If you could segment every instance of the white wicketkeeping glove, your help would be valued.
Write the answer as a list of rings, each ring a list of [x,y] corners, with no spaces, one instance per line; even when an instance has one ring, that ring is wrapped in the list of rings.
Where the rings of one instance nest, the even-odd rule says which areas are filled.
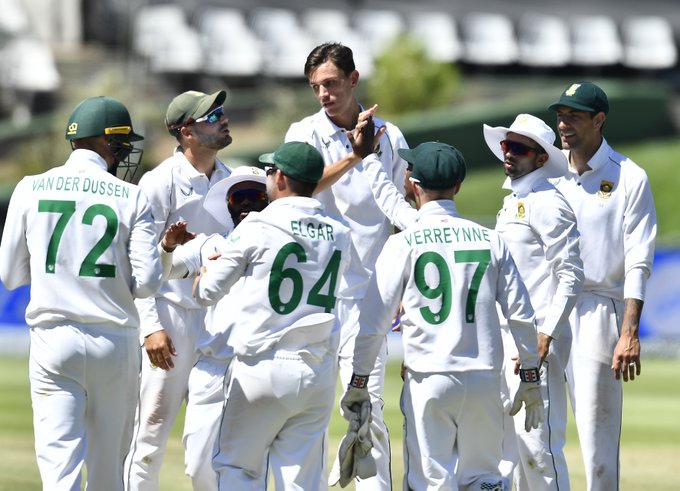
[[[346,419],[350,422],[353,415],[360,412],[363,401],[370,401],[370,396],[367,387],[368,376],[360,376],[353,374],[347,389],[340,402],[342,415]]]
[[[544,411],[543,402],[540,389],[540,383],[530,382],[521,382],[513,400],[513,404],[509,414],[513,416],[517,414],[521,408],[523,402],[525,407],[525,429],[528,433],[532,428],[538,428],[539,424],[544,421]]]

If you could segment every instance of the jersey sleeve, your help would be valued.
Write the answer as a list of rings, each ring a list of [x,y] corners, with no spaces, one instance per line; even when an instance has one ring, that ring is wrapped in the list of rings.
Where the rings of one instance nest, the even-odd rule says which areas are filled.
[[[405,174],[407,163],[398,153],[398,149],[408,149],[409,147],[400,129],[396,126],[388,122],[384,122],[387,128],[386,135],[389,139],[392,150],[392,175],[395,179],[394,183],[399,193],[403,196],[405,193],[405,184],[402,178]]]
[[[499,236],[495,234],[491,244],[492,250],[498,261],[497,301],[505,318],[507,319],[509,328],[516,344],[523,368],[538,367],[539,361],[534,311],[526,287],[522,281],[518,270],[505,244]]]
[[[377,205],[394,226],[402,230],[406,229],[417,221],[418,213],[406,200],[402,191],[389,178],[376,154],[371,154],[362,161],[363,170],[363,174],[367,180]],[[401,174],[395,174],[396,176],[405,175],[403,171]]]
[[[627,199],[623,222],[624,260],[625,265],[624,298],[632,298],[644,300],[646,291],[646,282],[651,273],[655,244],[657,221],[653,197],[650,185],[646,175],[643,170],[635,165],[633,175],[634,179],[627,179],[626,186],[631,189],[627,194]]]
[[[170,189],[163,180],[156,179],[151,173],[145,173],[140,180],[139,186],[146,196],[151,207],[151,212],[153,216],[153,227],[156,242],[160,242],[160,238],[166,227],[166,222],[170,212]],[[164,329],[160,322],[155,297],[148,297],[134,300],[140,316],[140,333],[143,338],[157,331]]]
[[[200,305],[206,306],[213,305],[219,301],[244,274],[249,263],[251,254],[256,248],[256,244],[252,243],[261,233],[260,229],[245,221],[238,225],[239,233],[232,234],[223,248],[220,257],[205,264],[206,272],[201,275],[194,292],[195,298]]]
[[[557,194],[556,198],[545,206],[537,207],[531,219],[535,221],[533,229],[538,231],[543,245],[545,258],[549,265],[551,274],[557,278],[558,284],[555,293],[551,298],[543,323],[538,330],[556,339],[562,334],[558,329],[569,329],[568,317],[576,302],[584,281],[584,271],[579,248],[580,235],[577,229],[576,218],[573,211],[561,194]]]
[[[356,374],[366,375],[371,372],[382,344],[384,335],[389,331],[393,317],[402,299],[407,279],[406,274],[409,256],[408,251],[402,249],[393,235],[386,243],[377,260],[375,271],[369,282],[367,291],[361,306],[359,321],[360,329],[356,339],[353,363],[353,369]]]
[[[5,287],[11,290],[31,282],[30,269],[30,255],[26,239],[26,215],[22,197],[28,195],[22,191],[25,180],[21,180],[17,185],[10,199],[0,246],[0,277]]]
[[[137,205],[138,211],[135,221],[132,226],[130,233],[129,256],[132,269],[132,293],[135,298],[147,298],[157,292],[161,285],[162,275],[162,268],[157,247],[157,237],[155,233],[151,208],[144,194],[139,192]]]

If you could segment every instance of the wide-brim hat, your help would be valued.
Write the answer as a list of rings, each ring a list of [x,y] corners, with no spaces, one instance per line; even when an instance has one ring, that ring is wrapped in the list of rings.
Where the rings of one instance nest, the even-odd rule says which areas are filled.
[[[211,187],[205,197],[203,204],[203,208],[207,211],[219,222],[225,225],[228,229],[234,226],[227,204],[227,197],[230,190],[234,185],[242,182],[251,181],[266,185],[266,175],[264,171],[258,167],[248,166],[240,166],[233,170],[231,174],[226,178],[219,181]]]
[[[505,157],[501,148],[500,142],[506,139],[507,134],[510,132],[525,136],[533,140],[546,151],[548,155],[548,159],[542,167],[546,176],[550,178],[563,176],[566,172],[568,167],[568,163],[566,157],[561,150],[554,146],[555,137],[555,133],[544,121],[530,114],[519,114],[510,127],[492,127],[488,125],[483,125],[483,131],[485,140],[489,148],[499,160],[504,161]]]

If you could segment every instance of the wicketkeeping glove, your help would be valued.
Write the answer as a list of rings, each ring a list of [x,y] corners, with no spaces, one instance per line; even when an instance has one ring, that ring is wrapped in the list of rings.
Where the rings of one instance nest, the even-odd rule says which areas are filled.
[[[342,415],[346,419],[350,421],[353,415],[360,412],[363,401],[370,401],[370,396],[367,387],[368,376],[361,376],[353,374],[347,389],[340,402]]]
[[[528,433],[532,428],[538,428],[539,424],[544,421],[544,410],[539,381],[538,383],[534,382],[521,382],[513,400],[513,404],[509,414],[513,416],[517,414],[521,408],[523,402],[525,407],[525,429]]]

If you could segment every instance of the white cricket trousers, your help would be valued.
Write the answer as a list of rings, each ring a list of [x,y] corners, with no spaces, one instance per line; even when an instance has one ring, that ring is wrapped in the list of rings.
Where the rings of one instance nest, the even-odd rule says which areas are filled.
[[[388,354],[387,349],[387,340],[386,335],[368,381],[368,390],[371,398],[372,410],[370,427],[373,445],[371,453],[376,463],[377,473],[374,477],[355,481],[355,490],[360,491],[388,491],[392,489],[391,468],[391,454],[389,432],[384,420],[384,402],[382,398],[385,380],[385,373]],[[358,332],[359,305],[355,302],[338,300],[337,304],[338,318],[342,321],[340,346],[338,356],[340,378],[343,390],[347,387],[351,379],[353,371],[352,362],[354,354],[355,339]]]
[[[504,460],[500,471],[506,478],[514,480],[516,491],[570,491],[570,486],[567,462],[564,453],[564,447],[566,438],[567,402],[565,372],[569,357],[572,340],[572,335],[570,331],[562,333],[560,337],[552,341],[549,353],[541,369],[541,391],[545,412],[545,418],[538,428],[526,432],[524,428],[526,414],[524,407],[513,417],[509,415],[513,399],[519,387],[520,379],[514,372],[515,361],[511,358],[518,355],[514,339],[505,324],[502,329],[504,348],[504,359],[502,385],[502,397],[504,404],[504,418],[505,430],[503,446],[504,452]]]
[[[123,491],[123,462],[131,440],[139,365],[138,333],[136,329],[112,326],[74,325],[60,325],[51,328],[33,327],[30,332],[29,375],[32,401],[37,462],[45,491],[80,491],[82,466],[87,466],[87,490]]]
[[[160,470],[165,453],[168,439],[182,403],[187,395],[187,391],[189,375],[198,358],[196,347],[198,337],[205,324],[205,309],[186,309],[159,297],[156,302],[159,318],[163,327],[171,338],[178,355],[173,357],[174,368],[166,371],[152,365],[145,350],[142,345],[142,361],[139,397],[132,444],[125,465],[126,491],[158,491]]]
[[[212,466],[212,460],[217,452],[217,440],[225,398],[226,386],[231,358],[224,360],[202,355],[190,372],[188,384],[188,395],[183,436],[183,443],[185,451],[185,473],[191,478],[193,491],[217,491],[217,475]]]
[[[407,369],[404,382],[402,409],[404,413],[405,465],[405,488],[417,491],[432,491],[481,490],[504,491],[507,485],[498,469],[502,454],[501,448],[503,431],[502,422],[503,409],[499,395],[500,373],[495,371],[479,371],[421,374]]]
[[[570,359],[567,368],[567,381],[584,463],[588,491],[615,491],[619,489],[620,468],[619,451],[623,398],[621,380],[616,380],[611,364],[615,347],[618,341],[623,313],[623,302],[604,297],[588,292],[582,292],[570,317],[573,335],[573,341]]]
[[[334,351],[327,349],[321,359],[308,354],[280,350],[267,352],[254,357],[237,357],[232,363],[229,382],[219,436],[219,451],[212,463],[218,475],[219,491],[265,491],[267,487],[267,465],[272,471],[276,491],[316,491],[328,489],[325,461],[327,457],[325,450],[326,431],[334,404],[337,370]]]

